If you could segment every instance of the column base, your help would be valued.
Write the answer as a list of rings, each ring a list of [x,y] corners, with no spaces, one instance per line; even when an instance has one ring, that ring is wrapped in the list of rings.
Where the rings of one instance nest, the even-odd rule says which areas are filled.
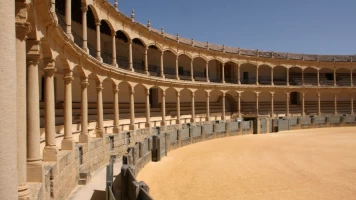
[[[114,135],[115,134],[119,134],[120,130],[119,131],[119,127],[114,127],[113,130]]]
[[[150,126],[150,122],[146,122],[145,125],[146,128],[149,128]]]
[[[84,51],[89,54],[89,49],[87,48],[83,48]]]
[[[43,181],[44,173],[43,162],[41,161],[36,161],[34,162],[28,162],[27,165],[27,181],[30,182],[38,182],[42,183]]]
[[[160,125],[162,126],[160,127],[165,127],[166,126],[166,122],[165,121],[161,121]]]
[[[130,71],[135,72],[134,68],[129,68]]]
[[[27,186],[27,184],[23,185],[18,187],[18,200],[31,200],[31,195],[30,191]]]
[[[210,117],[206,117],[205,119],[206,121],[210,121]]]
[[[180,78],[178,77],[176,77],[176,80],[180,80]]]
[[[151,74],[147,71],[145,71],[145,74],[149,76]]]
[[[58,150],[56,146],[46,146],[43,151],[43,161],[48,162],[57,162],[58,160]]]
[[[73,139],[63,139],[61,143],[61,149],[64,150],[71,150],[75,149],[75,143]]]
[[[177,119],[176,121],[176,125],[177,123],[179,126],[180,122],[180,119]]]
[[[130,124],[129,126],[129,130],[135,130],[135,124]]]
[[[98,56],[97,55],[96,59],[102,62],[102,57]]]
[[[164,77],[166,76],[161,74],[160,77],[162,78],[166,78]]]
[[[90,138],[88,134],[89,133],[83,134],[81,133],[79,136],[79,143],[88,143],[89,142],[89,138]]]
[[[100,128],[101,129],[96,129],[96,137],[99,138],[103,138],[104,134],[104,130]]]

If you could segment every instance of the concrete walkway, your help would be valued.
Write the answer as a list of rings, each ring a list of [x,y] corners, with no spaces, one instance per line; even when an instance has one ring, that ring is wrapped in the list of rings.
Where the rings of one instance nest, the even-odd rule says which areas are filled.
[[[87,185],[79,185],[74,189],[72,193],[69,197],[68,200],[100,200],[105,199],[106,174],[106,166],[104,166],[104,167],[98,170],[93,174],[92,175],[91,179]],[[116,175],[120,173],[122,165],[122,159],[118,159],[114,164],[114,180],[116,177]]]

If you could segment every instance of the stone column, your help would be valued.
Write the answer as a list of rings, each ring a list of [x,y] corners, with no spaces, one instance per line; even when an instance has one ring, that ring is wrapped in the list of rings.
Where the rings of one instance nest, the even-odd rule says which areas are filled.
[[[350,97],[350,102],[351,106],[350,104],[351,109],[351,113],[353,116],[354,112],[354,107],[353,103],[354,99],[353,100],[353,95],[351,92]]]
[[[27,182],[43,182],[44,175],[42,158],[40,154],[40,123],[39,100],[39,88],[38,65],[40,57],[39,51],[34,55],[27,55],[27,91],[32,91],[27,93]],[[27,45],[29,42],[27,40]],[[37,49],[39,50],[39,45]]]
[[[225,101],[225,95],[226,95],[223,91],[222,96],[222,120],[224,120],[226,119],[225,116],[226,118],[225,114],[226,116],[225,110],[226,112]]]
[[[117,65],[116,54],[116,43],[115,38],[116,40],[116,32],[114,31],[112,31],[111,35],[112,33],[112,65],[115,67],[119,66]]]
[[[318,91],[317,95],[318,99],[318,114],[320,117],[321,113],[320,102],[320,94]]]
[[[83,36],[82,34],[83,43],[83,47],[82,45],[83,50],[87,52],[88,54],[89,50],[87,44],[87,12],[88,8],[87,6],[83,4],[82,8],[81,6],[82,14],[82,30]]]
[[[302,116],[305,116],[305,94],[303,91],[302,96]]]
[[[286,76],[287,74],[286,78],[287,76],[287,80],[286,83],[287,81],[286,85],[289,86],[290,85],[289,80],[289,68],[287,68],[287,72]]]
[[[45,63],[44,73],[45,83],[45,118],[45,132],[46,142],[45,147],[43,151],[43,160],[46,162],[57,162],[58,158],[58,150],[56,146],[55,135],[55,111],[54,88],[54,75],[56,71],[55,67],[54,66],[54,60],[49,60],[47,61],[43,61],[47,63]]]
[[[337,95],[338,94],[334,93],[334,114],[337,115],[338,114],[337,109]]]
[[[88,81],[87,77],[81,77],[81,132],[79,136],[79,142],[82,143],[87,143],[89,142],[88,127],[88,101],[87,88],[89,84]]]
[[[238,92],[238,117],[241,118],[242,117],[241,114],[241,94],[242,93]]]
[[[209,82],[210,82],[209,75],[209,63],[210,62],[206,61],[206,81]]]
[[[150,104],[149,100],[150,90],[149,88],[146,88],[146,122],[145,127],[151,127],[150,122]]]
[[[259,114],[259,92],[254,93],[256,94],[256,116],[260,115]]]
[[[191,111],[192,115],[191,122],[194,127],[195,125],[195,121],[196,123],[195,116],[195,92],[192,91],[191,94]]]
[[[240,64],[238,64],[238,78],[237,76],[238,80],[238,84],[241,84],[241,79],[240,75],[241,77],[240,72]]]
[[[274,115],[274,92],[271,92],[271,117],[275,116]]]
[[[101,48],[100,33],[101,35],[100,30],[100,25],[101,25],[100,21],[97,21],[95,22],[96,26],[96,46],[97,54],[96,58],[100,61],[102,61],[101,54]]]
[[[274,79],[273,81],[274,77],[273,68],[271,66],[271,84],[273,87],[274,83]]]
[[[114,114],[113,129],[113,133],[119,134],[120,130],[119,129],[119,85],[113,83],[112,85],[113,91],[113,104]]]
[[[191,64],[190,68],[191,72],[191,81],[194,81],[194,73],[193,62],[194,64],[193,59],[191,59]]]
[[[353,86],[353,78],[352,73],[353,75],[353,69],[351,69],[350,72],[350,86]]]
[[[320,69],[317,69],[317,85],[320,86],[320,77],[319,73]]]
[[[149,75],[148,66],[148,49],[146,46],[145,51],[145,74]]]
[[[336,68],[334,68],[333,74],[334,82],[334,86],[337,86],[336,77]]]
[[[210,92],[208,91],[206,91],[206,121],[210,121]]]
[[[258,79],[259,71],[258,73],[259,69],[259,67],[257,64],[256,69],[256,85],[259,85],[259,77]]]
[[[64,138],[61,145],[62,150],[73,150],[75,146],[75,145],[72,134],[72,80],[73,82],[72,71],[67,70],[69,71],[66,71],[63,79],[65,84],[64,91],[65,98],[64,105]]]
[[[290,93],[286,93],[287,98],[286,102],[287,100],[286,105],[286,116],[289,116],[290,115],[289,111],[290,97]]]
[[[180,119],[180,91],[177,91],[176,95],[177,101],[176,99],[177,103],[176,101],[177,116],[177,119],[176,124],[180,124],[179,125],[181,124]]]
[[[164,59],[163,61],[164,57],[164,53],[162,50],[160,58],[160,76],[161,78],[165,78],[164,71]]]
[[[221,77],[222,75],[221,79],[222,77],[222,83],[225,83],[225,70],[224,72],[225,67],[225,63],[222,63],[222,70]]]
[[[179,56],[177,56],[176,59],[176,79],[179,80],[180,80],[179,75]]]
[[[133,65],[133,61],[132,46],[132,40],[130,40],[128,41],[129,47],[129,70],[134,71]]]
[[[134,100],[134,96],[135,90],[134,92],[134,87],[130,86],[130,92],[129,90],[130,94],[130,124],[129,129],[131,130],[135,130],[135,113]]]
[[[104,138],[104,134],[103,119],[103,108],[102,91],[103,90],[102,83],[99,81],[96,82],[97,98],[97,122],[96,133],[96,137]]]
[[[16,102],[16,106],[17,108],[16,113],[17,123],[12,125],[17,128],[16,133],[10,133],[17,135],[17,154],[10,155],[17,158],[17,165],[13,166],[15,170],[11,173],[17,173],[18,193],[18,199],[29,199],[30,193],[27,184],[27,171],[26,152],[27,154],[26,145],[26,138],[27,128],[26,123],[27,119],[26,108],[26,68],[26,36],[30,29],[29,24],[25,23],[17,22],[16,25],[16,68],[12,69],[16,72],[16,98],[11,100]],[[8,116],[2,115],[1,118],[9,117]],[[18,3],[16,3],[16,11],[18,6]],[[11,39],[14,39],[14,35],[12,35]],[[6,47],[2,52],[6,51]],[[9,77],[1,77],[7,79]],[[3,110],[4,106],[0,109]],[[21,7],[24,5],[22,3]],[[2,130],[1,133],[2,136]]]
[[[2,23],[0,43],[3,47],[2,53],[0,55],[1,60],[0,67],[0,74],[2,78],[0,78],[0,92],[1,96],[0,101],[1,115],[7,117],[1,117],[0,122],[1,137],[0,144],[0,156],[1,160],[0,171],[0,195],[2,199],[18,199],[18,188],[16,168],[17,164],[17,133],[16,135],[17,127],[17,119],[16,112],[17,114],[16,100],[15,102],[17,86],[16,77],[16,42],[14,37],[16,33],[15,30],[15,19],[14,15],[15,5],[15,1],[7,1],[5,4],[4,0],[0,7],[1,25]]]
[[[162,91],[162,96],[161,109],[162,113],[160,114],[162,114],[162,118],[161,125],[165,131],[166,123],[166,110],[165,101],[166,93],[163,89]]]
[[[304,86],[304,69],[302,69],[302,86]]]
[[[71,0],[64,0],[66,1],[65,4],[65,15],[66,29],[66,33],[71,40],[73,40],[74,39],[71,31]]]

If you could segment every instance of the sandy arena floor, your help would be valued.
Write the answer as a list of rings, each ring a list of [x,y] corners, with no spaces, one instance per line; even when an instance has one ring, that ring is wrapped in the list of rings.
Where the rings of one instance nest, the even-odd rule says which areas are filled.
[[[221,199],[225,200],[276,199],[309,199],[313,200],[324,199],[337,200],[344,199],[351,200],[356,198],[356,127],[346,128],[326,128],[292,131],[274,134],[237,136],[203,142],[181,148],[171,152],[160,162],[147,164],[138,175],[137,179],[145,181],[150,187],[150,194],[157,200],[196,200]]]

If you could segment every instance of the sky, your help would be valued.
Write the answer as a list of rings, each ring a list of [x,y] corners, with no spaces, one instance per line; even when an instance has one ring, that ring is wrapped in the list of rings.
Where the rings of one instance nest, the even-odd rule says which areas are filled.
[[[174,0],[119,0],[119,10],[128,16],[132,15],[130,10],[135,9],[135,20],[144,24],[151,20],[151,26],[159,30],[164,27],[165,32],[175,35],[179,33],[180,37],[191,38],[198,41],[236,47],[269,51],[317,54],[356,54],[356,0]]]

